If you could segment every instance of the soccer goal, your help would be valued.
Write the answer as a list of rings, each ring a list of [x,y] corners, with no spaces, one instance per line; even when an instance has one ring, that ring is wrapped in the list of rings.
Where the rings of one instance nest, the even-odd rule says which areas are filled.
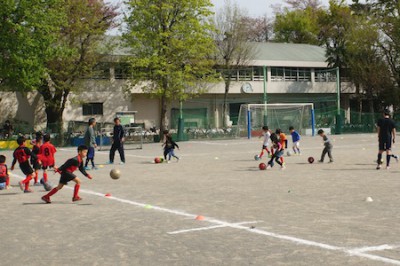
[[[288,132],[288,127],[293,126],[300,134],[315,135],[315,129],[314,108],[312,103],[283,103],[281,104],[242,104],[239,111],[237,129],[237,137],[248,137],[249,139],[253,136],[259,135],[261,130],[264,125],[268,126],[270,130],[274,131],[276,128],[280,128],[284,132]]]
[[[124,129],[125,133],[125,137],[124,148],[126,150],[138,149],[142,149],[143,145],[143,141],[144,131],[142,127],[126,127],[125,125]],[[100,151],[109,150],[111,149],[113,132],[113,127],[104,127],[106,128],[101,128],[100,137],[100,142],[99,149]]]

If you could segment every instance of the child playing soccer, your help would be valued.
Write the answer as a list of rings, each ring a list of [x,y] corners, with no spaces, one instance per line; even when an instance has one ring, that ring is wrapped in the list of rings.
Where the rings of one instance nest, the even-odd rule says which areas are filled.
[[[281,167],[281,169],[285,169],[283,158],[284,150],[282,145],[280,141],[275,133],[272,133],[271,136],[272,145],[272,149],[274,149],[273,155],[268,163],[267,169],[269,169],[273,167],[274,165],[274,161],[280,165]]]
[[[173,157],[177,159],[177,161],[179,161],[179,157],[174,154],[174,150],[176,146],[179,150],[179,146],[172,140],[172,136],[170,134],[166,134],[166,136],[164,144],[163,143],[164,149],[164,159],[167,160],[167,154],[168,156],[168,160],[167,162],[169,163],[171,159],[171,157]]]
[[[80,183],[81,183],[80,179],[72,173],[78,169],[79,169],[81,173],[87,177],[87,178],[92,179],[92,178],[85,170],[83,162],[83,159],[87,156],[88,150],[87,146],[83,145],[80,145],[77,150],[78,150],[78,156],[68,159],[62,166],[57,169],[55,167],[55,171],[61,174],[58,186],[52,189],[48,194],[44,195],[41,199],[47,203],[51,203],[50,197],[62,189],[64,185],[67,185],[69,181],[75,182],[74,192],[72,200],[73,202],[83,200],[79,196]]]
[[[8,171],[6,163],[5,165],[6,158],[4,155],[0,155],[0,190],[6,189],[10,189],[11,188],[9,184],[9,176]]]
[[[268,127],[269,126],[263,126],[262,128],[263,132],[261,137],[259,138],[264,137],[264,139],[262,149],[260,154],[259,156],[260,160],[264,154],[264,150],[266,150],[269,156],[270,154],[270,152],[268,148],[269,144],[269,140],[270,140],[271,133]]]
[[[318,161],[323,164],[325,156],[327,153],[330,160],[329,163],[333,163],[332,151],[332,147],[333,147],[330,141],[323,130],[321,129],[317,131],[318,135],[322,137],[323,139],[324,144],[324,148],[322,153],[321,155],[321,159]]]
[[[84,137],[85,143],[85,144],[88,148],[88,152],[85,165],[85,170],[91,170],[88,166],[89,161],[91,161],[92,167],[92,169],[97,170],[97,168],[95,165],[94,161],[95,153],[95,149],[97,146],[96,142],[96,138],[94,128],[96,124],[96,122],[95,118],[90,118],[88,122],[88,127]]]
[[[47,169],[49,168],[53,168],[55,165],[55,161],[54,154],[56,153],[56,149],[52,143],[50,143],[50,134],[46,134],[43,138],[44,143],[41,146],[39,150],[39,157],[42,161],[43,177],[40,182],[41,183],[42,183],[46,191],[52,190],[51,189],[51,188],[49,184],[48,185],[48,180]]]
[[[21,189],[25,193],[31,193],[32,191],[29,187],[29,183],[35,175],[33,170],[29,162],[29,158],[32,156],[35,159],[37,159],[39,164],[41,163],[40,161],[35,154],[31,152],[30,148],[25,147],[25,137],[21,136],[16,140],[19,146],[19,147],[14,150],[13,156],[14,158],[11,166],[11,170],[14,170],[14,167],[17,161],[18,161],[21,171],[27,176],[24,180],[19,182],[19,185]]]
[[[32,149],[32,153],[34,153],[38,158],[38,156],[40,152],[40,147],[42,144],[42,139],[43,137],[41,132],[37,132],[36,135],[35,141]],[[41,169],[41,165],[39,164],[37,159],[34,159],[34,157],[31,157],[31,164],[35,172],[34,182],[34,186],[40,185],[39,181],[38,183],[39,170]],[[33,140],[32,143],[33,145]]]
[[[290,126],[289,128],[289,132],[291,133],[293,145],[292,150],[293,148],[294,154],[296,154],[301,155],[299,147],[300,143],[300,137],[299,133],[295,130],[293,126]]]

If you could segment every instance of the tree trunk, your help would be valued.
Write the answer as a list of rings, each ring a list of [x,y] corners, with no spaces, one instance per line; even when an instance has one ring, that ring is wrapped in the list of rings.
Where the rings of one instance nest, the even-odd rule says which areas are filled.
[[[167,113],[168,103],[166,95],[166,93],[168,89],[168,82],[165,78],[162,83],[163,88],[162,88],[164,92],[162,96],[161,97],[161,110],[160,129],[160,141],[164,141],[164,135],[163,133],[168,130],[168,126]]]
[[[46,131],[50,133],[56,133],[56,139],[52,140],[59,146],[63,146],[65,142],[64,137],[63,118],[63,114],[68,97],[70,91],[66,89],[60,89],[52,88],[53,92],[51,92],[47,82],[43,82],[45,83],[40,87],[39,92],[43,97],[45,105],[45,110],[47,118]]]
[[[228,74],[228,76],[225,80],[225,91],[224,95],[223,110],[223,127],[226,128],[227,126],[227,122],[228,122],[226,118],[227,118],[229,110],[228,107],[228,96],[230,87],[231,79],[231,74]]]

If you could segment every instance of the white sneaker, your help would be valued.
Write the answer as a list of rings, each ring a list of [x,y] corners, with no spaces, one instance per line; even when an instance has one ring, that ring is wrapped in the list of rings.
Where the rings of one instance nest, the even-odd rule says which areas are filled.
[[[121,162],[118,164],[123,165],[125,164],[125,162]]]

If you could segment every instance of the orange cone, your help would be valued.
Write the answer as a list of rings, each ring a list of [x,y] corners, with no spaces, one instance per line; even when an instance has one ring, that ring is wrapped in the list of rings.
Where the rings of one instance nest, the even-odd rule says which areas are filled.
[[[205,217],[201,215],[199,215],[194,219],[197,220],[201,221],[205,220]]]

